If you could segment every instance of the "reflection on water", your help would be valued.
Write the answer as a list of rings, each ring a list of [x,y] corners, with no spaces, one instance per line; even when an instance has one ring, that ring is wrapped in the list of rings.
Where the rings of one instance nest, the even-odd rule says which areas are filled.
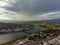
[[[11,41],[16,39],[21,38],[28,35],[32,33],[34,33],[38,31],[40,31],[35,28],[34,30],[24,31],[26,32],[20,32],[8,34],[0,35],[0,44],[3,43]]]
[[[27,35],[27,33],[18,32],[16,33],[8,34],[0,35],[0,43],[3,43],[14,40],[15,39],[23,37],[23,35]]]

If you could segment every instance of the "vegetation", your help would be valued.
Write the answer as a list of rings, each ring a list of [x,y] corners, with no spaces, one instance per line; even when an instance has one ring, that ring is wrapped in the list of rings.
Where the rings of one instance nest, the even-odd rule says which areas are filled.
[[[37,33],[29,37],[28,39],[31,40],[36,41],[34,40],[39,40],[43,39],[43,40],[47,38],[48,35],[49,37],[58,36],[60,33],[60,23],[36,23],[33,25],[39,26],[39,27],[43,29],[41,30],[45,30],[39,33]]]
[[[42,40],[43,38],[43,40],[47,38],[48,35],[49,37],[58,36],[60,33],[60,23],[46,23],[42,22],[44,23],[29,23],[32,24],[31,26],[35,25],[33,26],[38,26],[43,29],[41,30],[45,30],[44,31],[36,33],[33,34],[27,37],[28,40],[34,40],[32,41]],[[16,40],[14,41],[2,44],[0,45],[13,45],[11,44],[15,43]],[[26,31],[24,29],[21,31]],[[22,38],[23,41],[24,38],[26,37]],[[19,39],[17,40],[22,40],[20,39]],[[24,23],[23,25],[25,25]]]

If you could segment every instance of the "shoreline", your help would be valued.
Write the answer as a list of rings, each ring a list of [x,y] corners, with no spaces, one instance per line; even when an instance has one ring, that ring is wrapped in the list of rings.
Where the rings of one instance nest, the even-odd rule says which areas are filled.
[[[8,34],[0,35],[0,44],[2,44],[6,42],[9,42],[16,39],[24,37],[32,34],[40,31],[41,30],[36,29],[38,28],[36,26],[34,29],[24,32],[20,32]]]

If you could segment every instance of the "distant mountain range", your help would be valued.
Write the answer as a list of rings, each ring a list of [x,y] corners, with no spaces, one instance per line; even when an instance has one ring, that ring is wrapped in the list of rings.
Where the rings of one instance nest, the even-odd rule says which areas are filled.
[[[51,23],[60,22],[60,19],[51,19],[49,20],[43,20],[39,21],[41,20],[31,21],[18,21],[12,20],[14,21],[8,20],[0,20],[1,24],[2,22],[5,23],[27,23],[25,22],[31,23],[29,22],[33,23],[32,22],[38,23],[36,22],[40,23],[38,22],[44,22]]]
[[[43,22],[53,23],[56,22],[60,22],[60,19],[52,19],[50,20],[43,20]]]
[[[37,22],[35,23],[39,22],[37,23],[42,22],[53,23],[60,22],[60,19],[52,19],[48,20],[43,20],[39,21],[41,20],[33,21],[31,22]]]

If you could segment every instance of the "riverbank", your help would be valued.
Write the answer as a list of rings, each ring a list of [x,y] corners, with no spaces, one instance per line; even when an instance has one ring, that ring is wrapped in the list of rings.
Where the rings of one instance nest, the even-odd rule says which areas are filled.
[[[32,34],[36,32],[38,32],[42,31],[37,28],[39,27],[34,27],[34,29],[21,32],[13,33],[8,34],[0,35],[0,44],[12,41],[13,40],[15,40],[19,38],[23,38],[24,37]]]
[[[42,33],[43,35],[42,36],[40,36],[41,35],[41,33],[35,33],[26,38],[25,40],[21,41],[21,40],[17,40],[17,41],[15,41],[15,43],[13,45],[20,45],[22,43],[22,45],[28,45],[28,44],[31,44],[31,43],[35,45],[40,45],[41,44],[41,45],[49,45],[49,44],[53,44],[54,45],[54,44],[56,45],[59,44],[60,45],[60,34],[57,33],[57,34],[56,33],[49,33],[49,34],[48,33]],[[45,38],[45,37],[47,37]],[[47,34],[48,34],[48,35]],[[44,35],[45,35],[45,36]],[[26,40],[27,39],[27,40]],[[42,43],[42,44],[41,43]]]
[[[28,37],[22,37],[24,38],[15,39],[17,40],[12,40],[12,41],[1,44],[0,45],[12,45],[18,40],[19,41],[20,40],[21,41],[26,39]]]

